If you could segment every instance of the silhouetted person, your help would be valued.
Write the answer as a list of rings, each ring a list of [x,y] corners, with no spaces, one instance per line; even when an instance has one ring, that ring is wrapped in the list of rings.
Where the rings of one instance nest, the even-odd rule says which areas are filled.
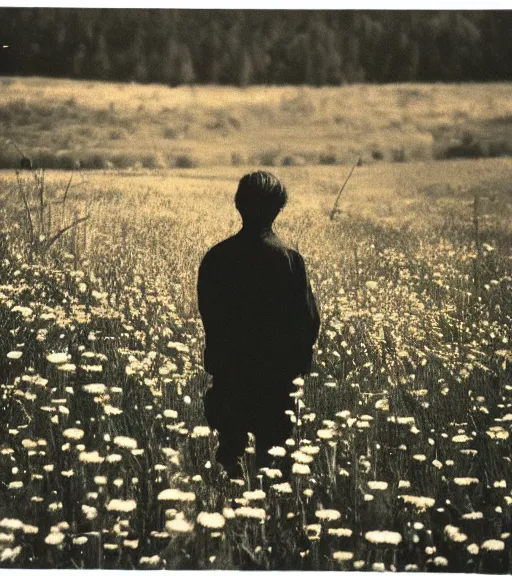
[[[282,444],[292,433],[292,424],[285,410],[294,408],[294,400],[288,395],[295,390],[292,382],[295,377],[310,372],[312,349],[318,335],[320,320],[302,257],[298,252],[285,246],[272,229],[273,222],[288,200],[286,190],[276,177],[267,172],[255,172],[242,177],[235,198],[236,206],[243,220],[243,227],[238,233],[211,248],[201,263],[198,281],[198,300],[206,338],[204,361],[206,371],[213,375],[213,385],[205,396],[205,414],[210,427],[219,430],[219,446],[216,457],[231,477],[239,472],[236,460],[243,455],[247,442],[247,432],[255,434],[258,468],[269,462],[268,448]]]

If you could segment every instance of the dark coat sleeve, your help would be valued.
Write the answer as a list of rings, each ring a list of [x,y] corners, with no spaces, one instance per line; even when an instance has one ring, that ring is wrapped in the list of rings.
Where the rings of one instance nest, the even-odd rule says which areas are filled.
[[[204,328],[206,344],[204,352],[204,364],[205,370],[211,374],[215,374],[215,359],[218,357],[217,350],[219,346],[219,326],[221,322],[219,315],[219,309],[220,289],[215,272],[214,254],[210,251],[204,257],[199,268],[197,289],[198,295],[198,305]]]
[[[296,372],[303,374],[307,373],[311,370],[312,354],[313,347],[318,337],[320,325],[320,318],[314,295],[313,294],[303,258],[299,253],[294,252],[295,268],[295,292],[296,296],[294,316],[296,320],[296,324],[294,328],[298,337],[297,353],[296,360]]]

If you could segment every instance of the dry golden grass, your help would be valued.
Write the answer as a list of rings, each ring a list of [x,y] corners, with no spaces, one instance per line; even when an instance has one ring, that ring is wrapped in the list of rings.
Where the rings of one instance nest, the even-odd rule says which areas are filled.
[[[383,160],[402,161],[451,155],[486,156],[510,155],[512,148],[511,122],[512,114],[511,87],[507,84],[463,85],[354,85],[331,88],[255,87],[244,89],[225,87],[169,87],[29,78],[2,79],[0,87],[4,136],[18,143],[27,155],[38,156],[47,167],[69,168],[77,158],[88,167],[105,167],[112,164],[117,168],[135,167],[138,163],[148,167],[186,166],[196,164],[203,166],[255,163],[270,165],[332,164],[351,162],[360,154],[369,162]],[[1,155],[2,165],[7,166],[16,154],[4,150]]]
[[[162,171],[75,173],[65,204],[59,204],[69,176],[47,172],[42,224],[38,221],[39,200],[32,173],[0,175],[0,216],[4,232],[0,246],[0,372],[1,376],[0,560],[5,567],[206,568],[510,571],[511,471],[509,440],[512,419],[511,354],[511,166],[507,161],[381,164],[357,168],[340,202],[341,211],[332,222],[327,216],[348,167],[278,167],[275,171],[288,187],[292,200],[275,225],[281,237],[304,254],[323,318],[314,367],[297,397],[294,437],[274,454],[277,469],[282,451],[297,462],[288,483],[273,470],[256,477],[251,450],[246,454],[244,483],[229,483],[214,462],[215,435],[203,425],[202,396],[208,383],[201,366],[202,331],[197,312],[195,288],[198,263],[207,248],[240,226],[232,201],[238,179],[249,167]],[[33,251],[42,244],[36,233],[52,234],[87,212],[91,218],[62,237],[44,256],[30,258],[28,223],[21,189],[32,211]]]

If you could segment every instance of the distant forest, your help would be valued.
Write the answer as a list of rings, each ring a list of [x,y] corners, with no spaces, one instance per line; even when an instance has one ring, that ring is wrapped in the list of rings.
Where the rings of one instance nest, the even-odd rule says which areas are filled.
[[[335,85],[357,82],[430,82],[491,81],[512,79],[512,11],[333,11],[74,9],[41,9],[1,8],[0,13],[0,75],[32,75],[88,79],[161,83],[169,85],[214,83],[247,86],[253,84],[281,84]]]

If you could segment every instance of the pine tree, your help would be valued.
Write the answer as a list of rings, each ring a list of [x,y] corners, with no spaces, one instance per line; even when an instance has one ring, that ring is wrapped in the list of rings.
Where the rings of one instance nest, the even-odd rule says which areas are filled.
[[[190,53],[189,48],[185,44],[181,44],[179,52],[179,62],[178,75],[177,80],[178,84],[192,84],[195,78],[195,74],[193,62]]]
[[[221,78],[223,50],[221,35],[221,31],[219,23],[216,19],[212,18],[208,26],[206,27],[200,49],[200,60],[205,82],[217,84]]]
[[[75,52],[73,58],[73,73],[74,77],[79,78],[85,77],[85,64],[87,60],[87,50],[84,44],[80,43]]]
[[[131,50],[132,71],[131,75],[131,79],[142,83],[147,81],[148,77],[148,73],[146,61],[145,48],[144,42],[145,34],[142,28],[139,28],[136,34]]]
[[[512,76],[512,11],[282,11],[276,10],[262,11],[218,10],[213,11],[105,9],[0,8],[0,35],[11,48],[1,53],[0,74],[48,75],[109,80],[159,81],[173,86],[181,82],[227,83],[245,86],[253,83],[334,84],[366,80],[376,82],[423,81],[510,80]]]
[[[167,39],[163,54],[161,59],[160,74],[160,81],[169,85],[174,85],[178,82],[179,50],[179,46],[174,37],[169,36]]]
[[[249,51],[245,48],[243,48],[241,56],[239,69],[238,80],[238,86],[246,88],[251,82],[253,68],[251,58]]]
[[[94,77],[103,80],[109,80],[111,68],[105,37],[101,32],[98,37],[96,51],[93,57],[93,71]]]

